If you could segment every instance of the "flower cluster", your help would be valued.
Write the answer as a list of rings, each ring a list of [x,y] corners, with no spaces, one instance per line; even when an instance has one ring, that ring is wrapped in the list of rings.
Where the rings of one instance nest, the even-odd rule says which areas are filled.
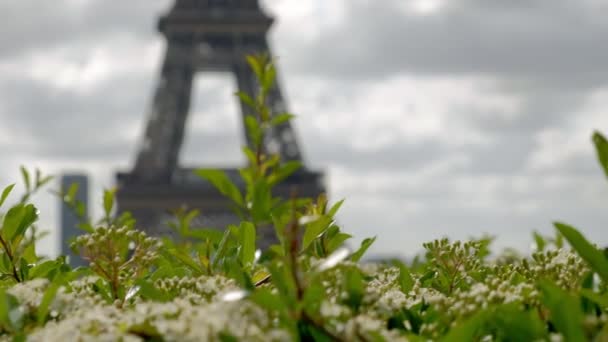
[[[125,294],[121,292],[121,287],[129,285],[144,275],[156,259],[158,255],[157,251],[163,244],[155,238],[148,237],[145,232],[135,230],[126,226],[120,227],[100,227],[88,234],[78,236],[71,247],[86,260],[89,261],[89,267],[97,274],[108,282],[111,291],[111,295],[114,300],[124,299]]]

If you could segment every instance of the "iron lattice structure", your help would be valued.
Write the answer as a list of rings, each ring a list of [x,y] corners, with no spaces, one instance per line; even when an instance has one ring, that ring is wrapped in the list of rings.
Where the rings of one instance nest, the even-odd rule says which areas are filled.
[[[166,38],[167,46],[159,80],[146,126],[144,138],[137,155],[135,164],[131,172],[117,174],[118,190],[117,194],[118,212],[130,211],[137,220],[139,227],[157,235],[169,233],[162,223],[169,212],[184,206],[198,209],[202,212],[201,223],[206,226],[224,227],[237,219],[230,210],[231,203],[205,181],[193,175],[193,169],[180,168],[178,162],[189,110],[193,79],[196,74],[211,71],[222,71],[231,73],[236,77],[238,90],[254,95],[257,91],[257,82],[245,59],[245,55],[265,53],[272,56],[266,36],[273,22],[272,18],[263,12],[257,0],[177,0],[169,12],[159,20],[158,29]],[[272,130],[265,138],[263,148],[266,152],[278,153],[283,161],[302,161],[302,155],[292,125],[287,122]],[[323,176],[304,167],[275,188],[275,195],[287,197],[294,187],[300,197],[315,197],[324,191]],[[268,104],[274,114],[288,111],[279,85],[276,81],[268,96]],[[244,187],[236,168],[226,168],[225,172],[243,191]],[[245,117],[251,110],[241,101],[240,106],[244,133]],[[252,147],[245,133],[247,144]]]

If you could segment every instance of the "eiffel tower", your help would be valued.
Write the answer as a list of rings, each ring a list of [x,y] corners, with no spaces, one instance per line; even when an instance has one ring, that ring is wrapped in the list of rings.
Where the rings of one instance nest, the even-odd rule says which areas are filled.
[[[257,90],[257,82],[245,59],[245,55],[264,53],[272,56],[266,36],[273,22],[272,18],[263,12],[257,0],[176,0],[169,13],[160,18],[158,28],[167,40],[165,56],[146,127],[144,140],[139,149],[134,167],[130,172],[117,174],[118,190],[117,194],[118,214],[129,210],[136,219],[139,227],[154,235],[170,234],[163,223],[170,218],[169,212],[184,206],[201,211],[200,225],[221,228],[238,221],[230,209],[231,202],[224,198],[212,185],[192,174],[195,168],[183,168],[178,165],[179,153],[182,145],[189,109],[193,78],[197,72],[220,71],[232,73],[236,78],[239,91],[254,95]],[[299,197],[315,197],[324,192],[323,174],[304,167],[275,188],[275,196],[288,197],[291,190],[295,187]],[[264,150],[271,153],[278,153],[283,161],[302,161],[302,155],[292,125],[288,122],[277,127],[265,137]],[[274,114],[286,112],[286,105],[277,82],[269,93],[269,106]],[[244,184],[240,179],[237,167],[224,169],[231,180],[244,191]],[[247,105],[240,102],[244,133],[245,117],[251,112]],[[201,153],[213,146],[201,146]],[[252,143],[245,138],[250,148]]]

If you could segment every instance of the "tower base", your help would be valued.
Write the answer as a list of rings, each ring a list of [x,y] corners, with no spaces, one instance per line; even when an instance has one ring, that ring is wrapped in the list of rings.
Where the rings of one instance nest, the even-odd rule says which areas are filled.
[[[232,204],[231,200],[222,195],[212,184],[194,174],[193,169],[178,169],[169,182],[154,182],[138,180],[132,173],[117,173],[118,189],[117,193],[118,215],[126,211],[130,212],[137,221],[136,227],[145,231],[152,236],[174,236],[174,233],[167,224],[173,217],[173,212],[179,208],[198,209],[201,214],[196,222],[196,226],[223,230],[230,224],[238,225],[240,221],[236,214],[229,209]],[[292,190],[296,189],[298,197],[316,198],[324,192],[323,173],[300,170],[289,177],[274,187],[272,195],[283,198],[289,198]],[[265,248],[276,242],[274,230],[270,227],[267,229],[258,229],[258,246]],[[245,191],[245,184],[241,179],[237,169],[222,169],[243,194]]]

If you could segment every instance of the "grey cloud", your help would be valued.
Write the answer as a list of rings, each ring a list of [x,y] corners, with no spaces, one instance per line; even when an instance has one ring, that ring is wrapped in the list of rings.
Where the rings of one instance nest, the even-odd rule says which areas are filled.
[[[592,86],[605,83],[608,76],[604,63],[608,58],[608,48],[599,43],[608,33],[608,25],[601,15],[584,6],[584,2],[558,1],[512,2],[498,5],[496,1],[450,1],[442,11],[429,16],[419,16],[408,14],[399,8],[403,0],[381,1],[365,1],[355,0],[346,2],[347,11],[343,25],[324,33],[310,43],[290,42],[288,47],[303,52],[292,54],[303,58],[293,58],[293,68],[306,72],[315,72],[321,77],[360,79],[379,78],[401,72],[434,75],[484,74],[504,78],[543,79],[547,85],[562,86],[561,81],[572,82]]]
[[[121,35],[129,35],[138,36],[144,39],[154,39],[156,35],[154,29],[156,17],[150,14],[164,12],[168,7],[169,0],[136,0],[124,1],[117,5],[108,5],[107,1],[97,0],[77,3],[64,0],[50,1],[21,0],[0,3],[0,20],[3,24],[3,33],[0,37],[1,50],[0,57],[22,56],[33,51],[40,51],[60,45],[68,46],[86,43],[91,43]]]
[[[4,126],[9,132],[13,142],[10,146],[12,153],[29,153],[40,157],[105,158],[129,155],[134,157],[147,117],[147,110],[150,106],[153,89],[153,76],[129,73],[116,75],[110,79],[97,85],[90,91],[81,94],[78,90],[57,89],[50,84],[28,79],[0,78],[0,116]],[[227,90],[222,88],[208,87],[200,87],[193,95],[194,100],[205,99],[196,103],[197,110],[210,114],[216,111],[223,112],[220,93]],[[226,130],[220,126],[206,140],[201,142],[201,146],[208,146],[213,142],[219,144]]]

